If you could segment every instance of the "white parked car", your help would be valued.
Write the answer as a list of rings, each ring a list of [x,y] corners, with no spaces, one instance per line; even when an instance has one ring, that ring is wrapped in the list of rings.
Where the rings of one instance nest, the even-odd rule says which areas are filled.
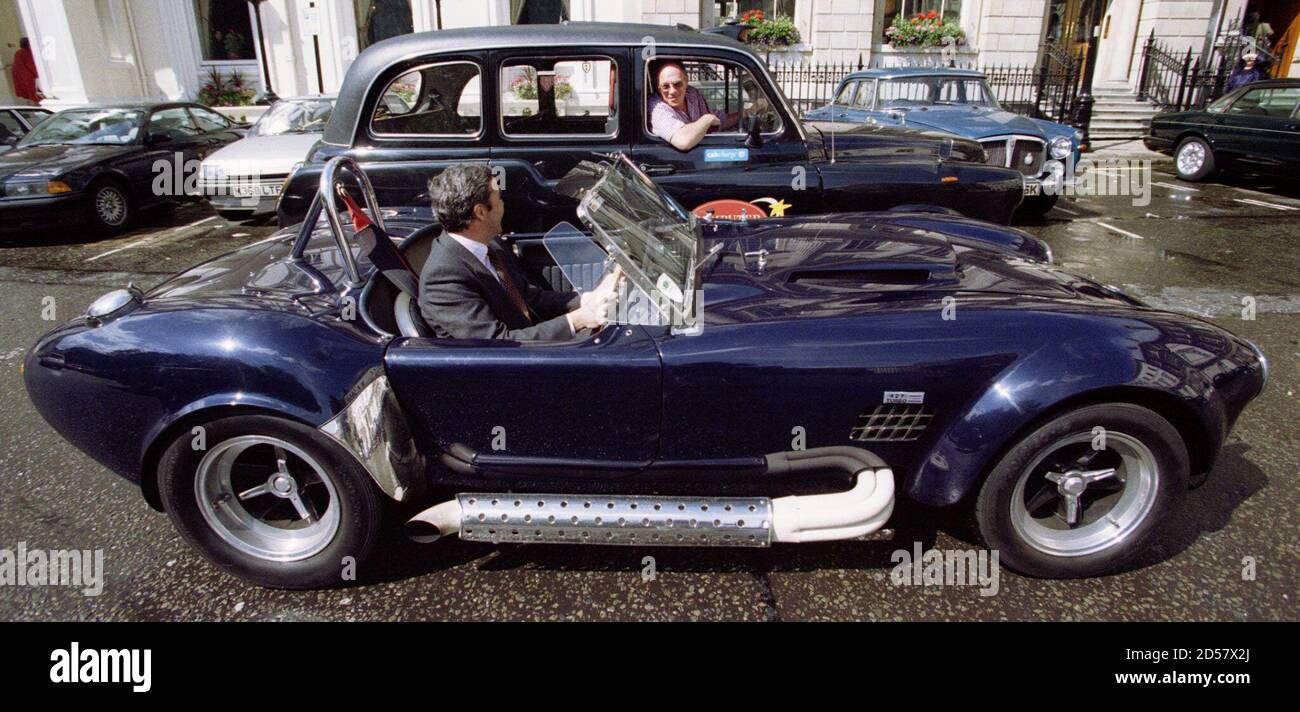
[[[244,220],[275,213],[277,200],[286,178],[305,157],[322,132],[334,105],[335,96],[313,96],[279,100],[267,110],[247,133],[247,137],[210,154],[202,163],[201,189],[204,196],[222,217],[231,220]]]

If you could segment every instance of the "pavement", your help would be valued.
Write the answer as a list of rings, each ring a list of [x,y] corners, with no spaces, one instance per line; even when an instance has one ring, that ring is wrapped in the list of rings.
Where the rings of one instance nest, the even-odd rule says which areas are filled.
[[[1193,185],[1174,179],[1163,156],[1143,156],[1139,146],[1102,147],[1092,158],[1156,159],[1148,204],[1135,206],[1129,197],[1098,194],[1066,197],[1045,217],[1019,226],[1050,242],[1063,268],[1115,285],[1161,307],[1200,315],[1260,344],[1273,365],[1270,386],[1243,414],[1206,484],[1188,494],[1177,513],[1137,568],[1116,575],[1077,581],[1039,581],[1001,570],[995,595],[982,595],[978,586],[903,586],[890,582],[896,549],[968,550],[977,547],[962,516],[900,504],[888,529],[868,540],[731,550],[493,546],[447,541],[422,547],[393,538],[387,545],[381,569],[360,585],[330,591],[286,592],[263,589],[222,574],[182,542],[165,515],[149,509],[136,489],[63,442],[31,408],[17,370],[23,354],[46,329],[83,310],[95,296],[133,280],[147,287],[188,265],[270,236],[273,226],[230,224],[196,203],[148,215],[136,230],[107,240],[52,233],[0,238],[0,433],[0,472],[7,486],[0,498],[0,549],[103,549],[106,577],[102,594],[91,597],[67,588],[0,585],[0,620],[1263,620],[1300,619],[1300,485],[1296,478],[1300,457],[1300,256],[1300,189],[1240,178]],[[1255,305],[1254,319],[1242,318],[1245,298]]]

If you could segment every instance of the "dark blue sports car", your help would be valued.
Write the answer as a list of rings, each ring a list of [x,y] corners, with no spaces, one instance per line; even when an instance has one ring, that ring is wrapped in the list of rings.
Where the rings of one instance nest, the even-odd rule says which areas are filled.
[[[1016,114],[1001,108],[981,71],[952,68],[906,67],[873,69],[850,73],[839,83],[832,103],[805,113],[804,120],[827,123],[872,124],[937,130],[976,140],[984,147],[987,164],[1017,169],[1027,178],[1021,212],[1044,214],[1054,206],[1072,164],[1078,164],[1083,134],[1070,126]]]
[[[330,160],[305,224],[177,275],[146,293],[134,288],[111,292],[39,341],[24,360],[26,389],[42,416],[71,443],[142,488],[146,501],[167,513],[186,539],[221,567],[266,586],[317,587],[339,583],[340,562],[350,555],[362,568],[382,552],[381,523],[392,502],[413,504],[407,532],[419,541],[452,535],[475,541],[714,546],[751,546],[857,538],[885,525],[898,494],[929,506],[966,506],[984,540],[1014,570],[1049,577],[1091,576],[1123,566],[1147,544],[1195,475],[1209,471],[1230,427],[1267,381],[1267,361],[1255,345],[1196,318],[1148,308],[1111,288],[1061,272],[1042,260],[1024,234],[942,213],[852,213],[750,221],[697,220],[622,155],[583,163],[561,181],[557,191],[575,198],[584,229],[561,223],[545,234],[506,236],[536,281],[557,288],[591,288],[615,263],[628,275],[615,318],[602,330],[558,342],[434,339],[414,305],[413,281],[439,232],[424,209],[378,210],[364,173],[347,157]],[[366,211],[349,196],[339,209],[345,171],[357,177]]]

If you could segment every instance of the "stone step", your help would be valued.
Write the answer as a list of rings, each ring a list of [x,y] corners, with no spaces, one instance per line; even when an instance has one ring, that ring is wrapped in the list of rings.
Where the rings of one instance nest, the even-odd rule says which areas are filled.
[[[1156,107],[1146,103],[1120,104],[1104,104],[1100,102],[1094,104],[1093,110],[1095,114],[1100,112],[1122,114],[1148,114],[1157,113]]]

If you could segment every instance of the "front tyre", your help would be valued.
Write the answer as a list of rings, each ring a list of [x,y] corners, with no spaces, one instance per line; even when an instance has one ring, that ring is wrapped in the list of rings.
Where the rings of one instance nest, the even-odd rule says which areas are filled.
[[[1165,520],[1188,485],[1189,461],[1186,447],[1177,429],[1155,412],[1132,404],[1106,404],[1080,408],[1053,419],[1027,435],[1009,451],[993,469],[978,495],[975,507],[976,524],[986,546],[999,552],[1000,562],[1023,574],[1048,578],[1074,578],[1100,575],[1121,569],[1139,555],[1161,521]]]
[[[111,234],[125,229],[134,217],[134,207],[129,193],[122,183],[115,180],[101,180],[92,185],[87,192],[86,217],[92,229],[101,234]]]
[[[353,458],[315,430],[295,422],[267,416],[235,416],[203,425],[203,449],[196,449],[196,435],[187,429],[171,444],[159,461],[159,489],[166,511],[186,541],[227,572],[261,585],[289,589],[321,588],[341,585],[346,571],[361,571],[378,544],[383,510],[374,485]]]

